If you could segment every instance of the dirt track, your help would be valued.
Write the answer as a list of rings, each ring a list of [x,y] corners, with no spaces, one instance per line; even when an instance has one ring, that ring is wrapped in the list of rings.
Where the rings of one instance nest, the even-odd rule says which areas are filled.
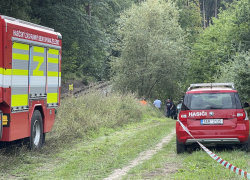
[[[122,169],[118,169],[114,170],[114,172],[108,177],[103,180],[118,180],[122,178],[122,176],[127,175],[127,174],[131,168],[133,168],[138,165],[144,162],[144,161],[149,159],[164,147],[162,146],[164,145],[170,142],[170,141],[173,137],[175,134],[175,128],[170,134],[162,139],[161,142],[156,145],[154,149],[145,151],[141,153],[140,154],[137,158],[130,162],[128,166],[123,167]],[[171,164],[170,165],[171,167]]]

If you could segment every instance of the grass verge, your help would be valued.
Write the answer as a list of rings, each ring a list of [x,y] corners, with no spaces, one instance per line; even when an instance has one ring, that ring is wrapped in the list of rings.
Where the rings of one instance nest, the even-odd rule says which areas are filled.
[[[178,173],[177,173],[172,177],[175,179],[230,179],[246,179],[227,169],[223,166],[218,163],[214,160],[202,150],[196,150],[198,151],[194,151],[191,155],[185,154],[186,157],[183,162],[183,167],[179,169]],[[214,149],[211,149],[212,151],[223,159],[227,161],[235,166],[244,170],[248,172],[250,172],[250,154],[243,151],[237,150],[239,149],[223,148],[218,148]]]
[[[178,155],[176,153],[176,143],[175,137],[171,142],[164,147],[162,151],[158,152],[153,158],[134,168],[130,171],[128,175],[122,179],[155,179],[153,180],[162,179],[179,179],[177,180],[186,179],[224,179],[246,179],[230,171],[218,163],[210,157],[207,153],[200,149]],[[211,149],[214,153],[235,166],[244,170],[250,173],[250,154],[236,149],[220,147],[220,148]]]

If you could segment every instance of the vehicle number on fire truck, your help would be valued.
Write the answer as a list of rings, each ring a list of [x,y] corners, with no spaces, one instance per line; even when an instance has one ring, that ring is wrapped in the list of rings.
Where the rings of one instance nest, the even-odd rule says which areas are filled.
[[[223,124],[223,119],[201,119],[201,125],[212,125]]]

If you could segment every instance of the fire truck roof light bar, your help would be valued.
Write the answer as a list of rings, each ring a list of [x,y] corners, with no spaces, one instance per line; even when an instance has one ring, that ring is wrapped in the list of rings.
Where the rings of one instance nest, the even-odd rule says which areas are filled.
[[[230,88],[234,89],[234,83],[201,83],[197,84],[190,84],[190,88],[189,86],[188,91],[195,88],[204,87],[212,87],[210,88],[215,87],[232,87]]]
[[[51,31],[55,32],[54,31],[54,29],[52,28],[50,28],[43,26],[32,23],[18,19],[3,15],[1,15],[2,18],[7,20],[14,21],[25,24],[29,25],[43,29]]]

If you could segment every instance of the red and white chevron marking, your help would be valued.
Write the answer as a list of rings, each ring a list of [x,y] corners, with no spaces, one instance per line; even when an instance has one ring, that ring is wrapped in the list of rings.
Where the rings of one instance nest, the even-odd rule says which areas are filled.
[[[224,160],[218,156],[208,149],[195,139],[185,126],[180,122],[182,121],[177,120],[181,125],[184,130],[194,139],[196,140],[196,141],[205,152],[211,157],[219,163],[228,169],[243,177],[247,178],[245,179],[250,179],[250,174],[234,166],[228,162]]]

